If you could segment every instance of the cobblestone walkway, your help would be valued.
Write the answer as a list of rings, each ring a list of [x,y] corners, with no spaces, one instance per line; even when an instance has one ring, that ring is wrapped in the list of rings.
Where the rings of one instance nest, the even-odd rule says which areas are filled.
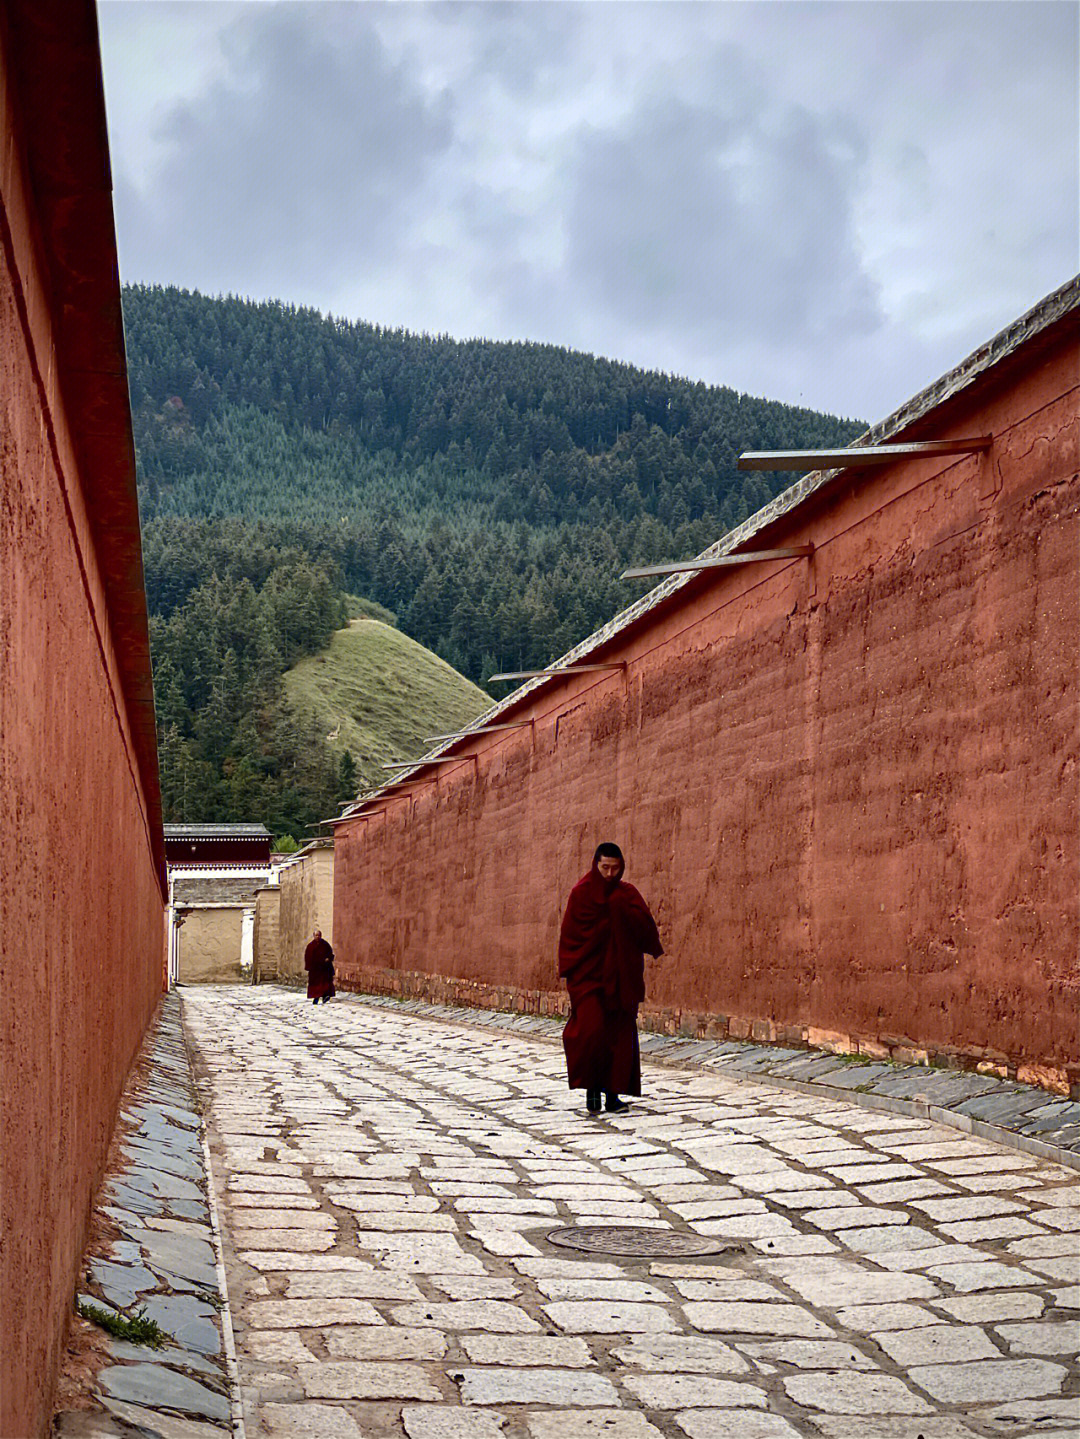
[[[891,1060],[876,1061],[864,1054],[841,1053],[742,1040],[714,1040],[643,1031],[640,1036],[641,1056],[661,1062],[712,1069],[730,1079],[746,1078],[833,1100],[854,1099],[861,1107],[915,1114],[978,1136],[1080,1168],[1080,1098],[1068,1098],[1034,1086],[994,1075]],[[388,1007],[400,1012],[560,1040],[563,1020],[543,1016],[464,1007],[401,997],[364,995],[364,1004]]]
[[[1080,1185],[1076,1171],[916,1119],[695,1071],[645,1065],[645,1096],[627,1117],[590,1119],[566,1087],[560,1050],[534,1037],[431,1022],[351,998],[315,1009],[293,990],[209,988],[184,990],[184,1021],[201,1057],[248,1434],[350,1439],[589,1439],[793,1439],[967,1439],[976,1435],[1077,1435]],[[546,1238],[560,1226],[612,1226],[716,1238],[737,1248],[709,1259],[575,1255]]]

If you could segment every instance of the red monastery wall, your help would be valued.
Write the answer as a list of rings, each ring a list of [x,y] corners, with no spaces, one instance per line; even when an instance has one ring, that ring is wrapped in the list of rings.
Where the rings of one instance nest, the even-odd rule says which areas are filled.
[[[1077,343],[1075,328],[996,367],[900,439],[994,434],[990,454],[902,461],[876,470],[849,470],[764,529],[749,548],[814,543],[813,558],[732,567],[697,578],[580,661],[626,661],[626,670],[543,684],[496,717],[534,719],[532,727],[470,741],[476,759],[425,771],[414,790],[387,797],[373,815],[336,826],[335,935],[339,976],[346,986],[554,1011],[564,1006],[553,964],[561,907],[600,839],[616,839],[628,855],[628,877],[652,903],[668,953],[646,971],[652,1024],[693,1033],[809,1041],[907,1057],[917,1050],[960,1063],[990,1059],[1057,1088],[1078,1080],[1078,642],[1080,638]]]
[[[163,908],[156,765],[137,726],[119,652],[131,641],[116,608],[125,602],[145,620],[141,588],[119,586],[95,526],[93,445],[102,457],[131,433],[129,415],[89,378],[96,358],[76,345],[72,325],[104,326],[102,315],[85,312],[82,296],[65,304],[50,242],[52,220],[28,180],[28,115],[11,88],[31,64],[77,108],[84,98],[61,54],[28,50],[13,3],[0,27],[0,193],[0,618],[0,826],[4,847],[0,916],[2,940],[2,1310],[0,1435],[31,1436],[46,1432],[52,1407],[51,1391],[73,1299],[93,1194],[101,1176],[123,1082],[162,988]],[[71,207],[87,287],[110,256],[118,336],[119,302],[109,208],[106,246],[86,213]],[[71,49],[93,42],[92,5],[50,7]],[[83,430],[87,411],[71,407],[76,367],[99,398],[93,435]],[[96,117],[83,109],[80,145]],[[122,348],[114,360],[124,386]]]

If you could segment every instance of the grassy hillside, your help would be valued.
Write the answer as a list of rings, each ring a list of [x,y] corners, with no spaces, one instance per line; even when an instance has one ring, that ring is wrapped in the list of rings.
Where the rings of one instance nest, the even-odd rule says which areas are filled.
[[[373,618],[359,617],[333,634],[328,649],[298,662],[284,676],[286,692],[293,707],[302,715],[313,714],[331,747],[340,753],[349,752],[357,766],[357,789],[388,778],[381,764],[423,753],[425,736],[449,731],[468,723],[492,704],[491,699],[439,657],[393,627]]]

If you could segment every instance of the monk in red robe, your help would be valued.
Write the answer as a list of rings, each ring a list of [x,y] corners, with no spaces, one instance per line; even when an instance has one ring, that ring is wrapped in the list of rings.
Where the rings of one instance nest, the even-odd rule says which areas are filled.
[[[636,1022],[638,1005],[644,999],[644,953],[659,957],[663,952],[657,929],[646,902],[635,888],[621,879],[626,863],[616,844],[603,843],[596,849],[591,870],[573,887],[562,922],[558,952],[560,976],[566,980],[572,1011],[562,1034],[570,1088],[585,1088],[588,1113],[599,1113],[604,1093],[608,1112],[623,1112],[629,1108],[620,1094],[640,1095],[640,1061]]]
[[[321,1000],[326,1003],[335,994],[334,981],[334,953],[328,942],[323,939],[321,931],[317,929],[305,949],[304,966],[308,974],[307,996],[315,1005]]]

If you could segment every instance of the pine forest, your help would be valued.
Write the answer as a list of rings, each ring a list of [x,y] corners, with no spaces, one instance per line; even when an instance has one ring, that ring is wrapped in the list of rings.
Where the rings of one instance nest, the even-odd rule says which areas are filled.
[[[766,503],[794,477],[737,472],[741,450],[847,444],[863,424],[547,345],[454,340],[348,322],[293,306],[137,285],[123,292],[166,820],[262,820],[278,834],[304,835],[356,791],[356,757],[333,749],[315,718],[292,707],[282,677],[297,660],[324,651],[360,600],[482,687],[494,671],[540,666],[575,644],[648,587],[618,579],[625,565],[692,556]]]

